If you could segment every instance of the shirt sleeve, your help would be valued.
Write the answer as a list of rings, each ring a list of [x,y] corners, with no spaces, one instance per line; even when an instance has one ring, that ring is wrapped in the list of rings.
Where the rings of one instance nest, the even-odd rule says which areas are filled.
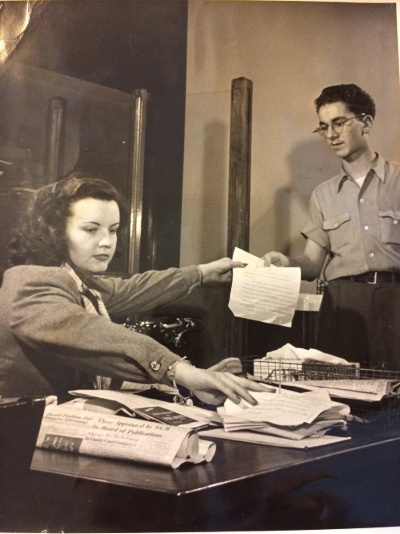
[[[310,197],[309,206],[309,218],[301,230],[301,234],[308,239],[313,241],[325,249],[329,254],[330,250],[330,244],[328,234],[323,228],[323,217],[315,190]]]

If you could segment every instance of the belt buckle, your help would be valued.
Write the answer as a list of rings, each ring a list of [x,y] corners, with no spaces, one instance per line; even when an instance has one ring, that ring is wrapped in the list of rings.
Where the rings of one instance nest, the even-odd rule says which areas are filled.
[[[369,282],[366,283],[368,284],[375,285],[377,282],[377,274],[378,274],[376,270],[374,273],[374,277],[373,281]]]

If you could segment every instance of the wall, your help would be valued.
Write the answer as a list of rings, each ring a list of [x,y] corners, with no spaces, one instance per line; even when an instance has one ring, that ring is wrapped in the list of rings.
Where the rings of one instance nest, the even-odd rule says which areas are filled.
[[[318,123],[313,102],[325,86],[341,83],[356,83],[373,95],[378,109],[372,137],[375,149],[389,158],[400,160],[400,108],[396,6],[392,4],[244,1],[217,1],[189,0],[183,204],[181,246],[181,265],[211,260],[226,255],[230,109],[230,89],[232,79],[243,76],[253,80],[252,172],[250,223],[250,252],[258,256],[273,249],[292,254],[302,252],[304,241],[298,232],[307,217],[308,198],[313,188],[321,181],[329,178],[338,169],[338,161],[320,137],[310,134]]]

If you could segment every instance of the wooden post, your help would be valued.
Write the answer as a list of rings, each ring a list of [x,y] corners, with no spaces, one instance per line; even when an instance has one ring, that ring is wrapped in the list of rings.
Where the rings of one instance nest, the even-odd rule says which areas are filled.
[[[229,191],[228,214],[228,255],[231,256],[236,246],[247,251],[249,246],[250,191],[251,157],[252,93],[252,82],[244,78],[240,78],[232,80],[231,95],[230,153],[229,168]]]
[[[67,102],[64,98],[58,97],[53,97],[49,101],[47,136],[46,170],[46,175],[47,183],[51,183],[61,178],[63,164],[65,127],[65,117]]]
[[[228,223],[228,233],[227,254],[231,257],[236,246],[244,250],[249,251],[249,238],[251,167],[251,137],[252,115],[252,95],[253,85],[252,81],[242,77],[232,80],[231,93],[231,106],[229,180]],[[228,351],[231,356],[241,357],[245,355],[246,347],[246,323],[244,319],[237,319],[232,314],[229,322],[227,335],[228,339]]]
[[[146,112],[149,95],[146,89],[134,90],[132,96],[132,125],[133,137],[131,145],[130,184],[130,200],[129,241],[128,268],[128,273],[133,274],[139,272],[140,268],[140,254],[142,234],[143,198],[144,151],[145,147]]]

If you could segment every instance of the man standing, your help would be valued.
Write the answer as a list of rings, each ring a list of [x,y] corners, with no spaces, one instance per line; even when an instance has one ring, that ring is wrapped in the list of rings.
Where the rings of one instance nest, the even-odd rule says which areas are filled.
[[[343,162],[339,174],[317,186],[311,195],[308,220],[301,232],[307,239],[303,255],[289,258],[278,252],[269,252],[263,257],[266,266],[300,266],[303,279],[310,280],[323,276],[328,283],[321,306],[316,348],[372,368],[400,369],[400,165],[386,161],[371,148],[369,136],[375,116],[375,105],[371,96],[354,84],[326,87],[315,101],[320,124],[315,130]]]

